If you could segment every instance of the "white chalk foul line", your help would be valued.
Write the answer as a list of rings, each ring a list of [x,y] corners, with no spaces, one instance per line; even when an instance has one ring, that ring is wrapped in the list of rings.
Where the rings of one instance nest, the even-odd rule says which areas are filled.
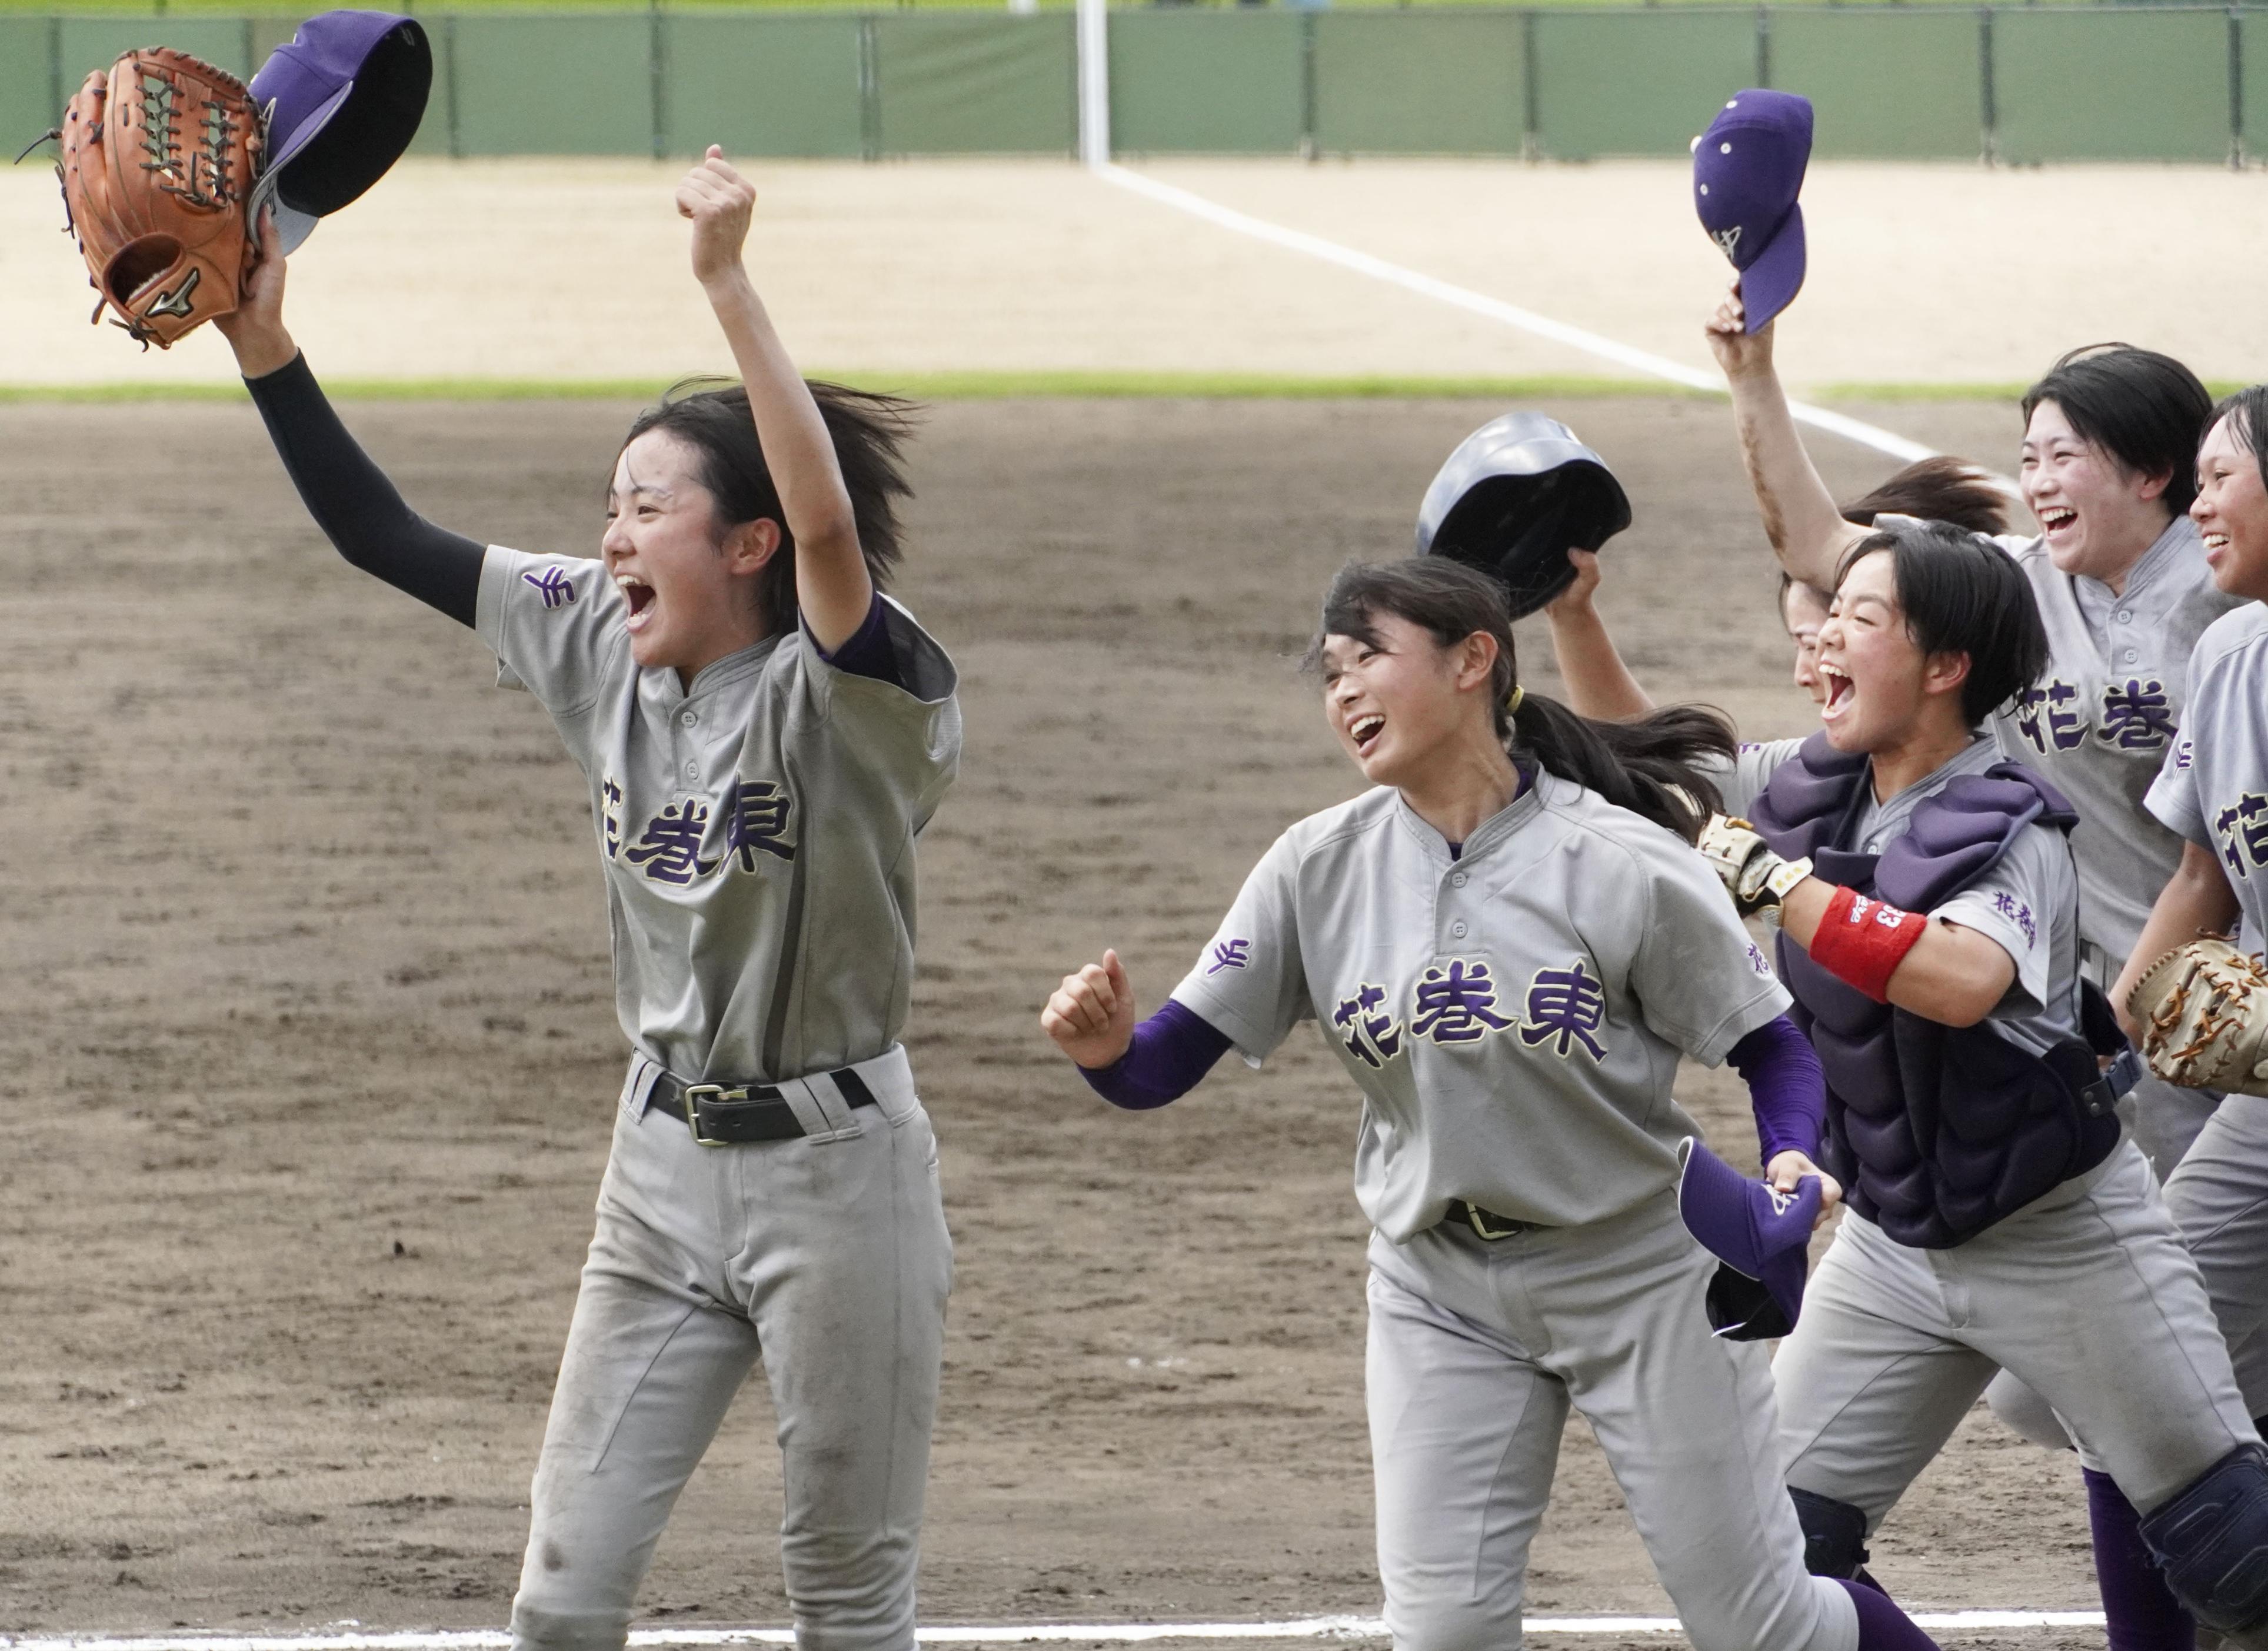
[[[1645,375],[1712,394],[1729,394],[1721,375],[1695,368],[1319,237],[1268,222],[1110,162],[1091,168],[1105,181],[1231,231],[1291,250],[1565,345]],[[1933,449],[1864,422],[1809,404],[1791,402],[1790,410],[1796,421],[1832,433],[1909,463],[1935,455]]]
[[[923,1645],[969,1646],[1077,1642],[1119,1644],[1182,1640],[1381,1640],[1388,1636],[1380,1618],[1335,1616],[1262,1622],[1219,1623],[1020,1624],[935,1626],[917,1630]],[[260,1635],[195,1634],[157,1636],[0,1636],[0,1651],[502,1651],[512,1638],[500,1631],[428,1632],[342,1632]],[[1925,1630],[2103,1628],[2106,1620],[2101,1611],[1977,1610],[1914,1614],[1913,1620]],[[636,1630],[628,1640],[636,1650],[793,1645],[792,1631],[777,1628],[687,1628]],[[1674,1618],[1592,1616],[1526,1618],[1523,1631],[1531,1635],[1601,1637],[1675,1633],[1681,1626]]]

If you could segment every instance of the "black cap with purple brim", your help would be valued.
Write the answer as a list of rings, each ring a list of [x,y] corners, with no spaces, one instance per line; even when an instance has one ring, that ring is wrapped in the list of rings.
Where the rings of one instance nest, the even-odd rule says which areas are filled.
[[[250,91],[267,126],[265,168],[251,198],[253,212],[271,204],[286,255],[305,241],[320,218],[357,199],[388,170],[415,136],[425,107],[432,75],[431,50],[422,26],[406,16],[352,9],[323,12],[301,23],[292,40],[276,49],[250,80]]]
[[[1707,1290],[1706,1310],[1717,1336],[1734,1340],[1769,1339],[1790,1333],[1799,1316],[1807,1273],[1808,1242],[1821,1208],[1823,1189],[1817,1176],[1803,1176],[1793,1193],[1783,1193],[1761,1181],[1743,1176],[1697,1139],[1688,1138],[1680,1144],[1679,1208],[1688,1230],[1722,1263]]]
[[[1701,223],[1739,272],[1748,333],[1757,331],[1792,302],[1803,283],[1807,260],[1804,220],[1798,203],[1813,140],[1813,111],[1809,100],[1795,94],[1753,89],[1742,91],[1727,101],[1693,146],[1695,202]]]

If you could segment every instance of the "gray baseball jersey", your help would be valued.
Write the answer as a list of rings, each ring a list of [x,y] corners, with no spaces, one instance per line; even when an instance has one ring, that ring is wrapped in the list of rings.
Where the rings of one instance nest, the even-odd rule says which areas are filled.
[[[607,886],[621,1025],[638,1051],[688,1081],[772,1080],[829,1070],[880,1056],[895,1043],[909,1008],[915,932],[914,839],[954,778],[961,739],[954,667],[939,645],[894,602],[886,615],[906,688],[836,670],[799,629],[711,663],[686,689],[674,669],[641,670],[632,659],[621,594],[599,562],[490,548],[483,560],[476,628],[501,660],[500,680],[528,687],[549,713],[586,779]]]
[[[2147,797],[2149,808],[2172,832],[2215,853],[2243,916],[2239,943],[2257,954],[2268,943],[2268,605],[2250,602],[2216,621],[2198,642],[2188,669],[2189,711],[2183,729]]]
[[[1995,1030],[2029,1052],[2039,1053],[2058,1041],[2080,1035],[2079,877],[2072,848],[2055,828],[2036,825],[2024,830],[2002,859],[1929,915],[1982,933],[2007,952],[2016,969],[2009,991],[1988,1017]],[[1980,773],[2003,759],[1993,741],[1980,737],[1941,767],[1885,800],[1869,800],[1861,812],[1851,846],[1855,852],[1880,853],[1907,828],[1915,808],[1959,775]],[[1794,755],[1802,741],[1791,740],[1742,746],[1731,770],[1721,772],[1719,784],[1728,811],[1738,814],[1752,804],[1774,770]]]
[[[1675,1185],[1677,1143],[1697,1131],[1668,1095],[1680,1052],[1714,1065],[1740,1038],[1782,1013],[1789,1002],[1705,863],[1675,834],[1547,773],[1471,835],[1459,855],[1391,789],[1380,788],[1293,825],[1265,854],[1175,998],[1231,1039],[1248,1061],[1264,1058],[1301,1019],[1314,1017],[1364,1095],[1355,1187],[1366,1215],[1388,1239],[1402,1242],[1440,1222],[1454,1197],[1519,1220],[1571,1227],[1615,1215]]]
[[[2176,736],[2188,698],[2190,654],[2201,633],[2231,606],[2213,587],[2194,523],[2178,516],[2131,571],[2121,592],[2056,570],[2043,539],[2001,539],[2034,590],[2050,645],[2050,666],[2039,682],[1991,720],[2001,752],[2029,763],[2065,793],[2081,818],[2070,840],[2082,894],[2080,920],[2081,938],[2101,954],[2106,977],[2122,967],[2181,851],[2180,839],[2151,818],[2143,800]]]

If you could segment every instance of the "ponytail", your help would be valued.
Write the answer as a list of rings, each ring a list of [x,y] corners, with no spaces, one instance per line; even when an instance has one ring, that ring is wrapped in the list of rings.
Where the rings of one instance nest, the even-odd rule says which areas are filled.
[[[1699,707],[1670,707],[1624,724],[1593,720],[1519,685],[1509,606],[1503,588],[1492,578],[1445,557],[1416,556],[1384,564],[1350,564],[1336,575],[1324,599],[1321,624],[1305,660],[1310,670],[1319,667],[1324,638],[1337,634],[1375,644],[1375,618],[1391,614],[1428,631],[1445,648],[1482,631],[1498,643],[1493,686],[1494,722],[1508,752],[1693,841],[1722,800],[1708,769],[1730,763],[1738,747],[1734,732],[1719,713]]]
[[[1673,705],[1628,723],[1587,719],[1554,699],[1528,692],[1512,712],[1509,748],[1514,756],[1528,755],[1545,770],[1596,792],[1609,802],[1653,821],[1692,843],[1711,814],[1722,810],[1721,794],[1708,770],[1712,760],[1728,764],[1738,748],[1735,735],[1719,712],[1705,707]]]

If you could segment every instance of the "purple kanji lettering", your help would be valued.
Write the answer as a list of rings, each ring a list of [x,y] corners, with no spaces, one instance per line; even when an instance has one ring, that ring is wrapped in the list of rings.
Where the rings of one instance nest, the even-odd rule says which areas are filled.
[[[714,869],[718,862],[702,860],[697,853],[709,823],[710,811],[706,806],[689,798],[681,806],[670,805],[647,824],[637,843],[624,856],[631,865],[641,866],[648,879],[683,886]]]
[[[1344,1035],[1343,1041],[1350,1053],[1375,1069],[1400,1053],[1402,1028],[1393,1015],[1379,1013],[1388,996],[1385,987],[1360,982],[1356,994],[1339,1002],[1331,1019]]]
[[[2236,803],[2220,811],[2213,822],[2222,841],[2222,855],[2235,877],[2249,878],[2250,869],[2268,866],[2268,795],[2245,792]]]
[[[2006,891],[1994,891],[1992,903],[1994,910],[2015,925],[2023,935],[2028,947],[2036,944],[2036,922],[2028,904],[2021,902],[2013,895]]]
[[[2108,746],[2125,750],[2162,749],[2176,731],[2168,696],[2161,681],[2132,678],[2106,684],[2103,690],[2103,713],[2098,737]]]
[[[1531,1047],[1556,1039],[1555,1053],[1566,1059],[1572,1043],[1580,1043],[1595,1062],[1603,1060],[1604,1049],[1593,1036],[1603,1020],[1605,1003],[1602,982],[1587,971],[1584,960],[1578,958],[1568,969],[1539,969],[1526,997],[1527,1023],[1520,1028],[1521,1042]]]
[[[2078,701],[2078,689],[2058,680],[2023,690],[2017,697],[2019,729],[2043,755],[2051,748],[2070,751],[2083,743],[2086,729],[2080,716],[2064,708]]]
[[[1473,1043],[1515,1024],[1495,1014],[1496,990],[1487,962],[1476,960],[1450,959],[1446,969],[1428,968],[1414,991],[1412,1035],[1432,1038],[1438,1044]]]
[[[1752,969],[1759,976],[1768,979],[1774,978],[1772,969],[1765,954],[1757,945],[1752,941],[1747,944],[1747,955]]]
[[[1244,938],[1233,938],[1212,944],[1211,950],[1212,961],[1204,971],[1208,977],[1227,969],[1245,969],[1249,962],[1251,941]]]
[[[725,861],[737,858],[743,872],[755,869],[755,855],[759,851],[790,862],[795,858],[796,845],[785,838],[793,801],[772,782],[737,782],[725,822]]]
[[[556,566],[545,568],[541,574],[532,571],[524,572],[521,577],[541,595],[545,609],[549,610],[574,601],[578,594],[573,582]]]
[[[2178,770],[2186,770],[2191,767],[2194,760],[2194,742],[2187,737],[2178,740],[2174,755],[2174,765]]]
[[[600,789],[602,800],[601,817],[606,854],[610,859],[615,858],[620,847],[620,827],[618,811],[623,798],[623,792],[619,783],[610,775],[603,778]]]

